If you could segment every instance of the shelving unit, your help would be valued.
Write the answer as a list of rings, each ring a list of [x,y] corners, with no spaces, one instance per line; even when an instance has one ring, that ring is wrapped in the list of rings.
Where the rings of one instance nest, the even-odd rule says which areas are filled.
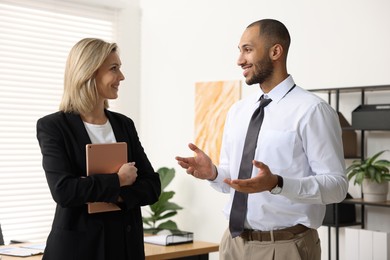
[[[361,225],[362,230],[365,228],[365,206],[390,207],[390,201],[379,203],[365,202],[363,197],[362,199],[347,199],[340,203],[345,204],[361,205],[361,222],[341,223],[339,221],[339,208],[340,204],[334,204],[334,224],[329,224],[323,225],[328,227],[328,250],[329,260],[331,260],[331,228],[335,228],[335,246],[336,260],[339,260],[339,228],[342,227],[357,225]],[[328,103],[332,105],[332,97],[335,97],[335,110],[339,113],[340,98],[340,94],[356,93],[360,93],[360,105],[365,105],[366,92],[390,91],[390,85],[378,85],[374,86],[363,86],[355,87],[337,88],[315,89],[309,90],[316,93],[324,93],[328,95]],[[360,155],[358,155],[356,159],[364,159],[366,151],[365,142],[366,137],[365,134],[366,131],[374,131],[378,129],[358,129],[352,125],[351,127],[343,128],[343,130],[354,130],[360,132]],[[390,129],[384,129],[389,131]]]

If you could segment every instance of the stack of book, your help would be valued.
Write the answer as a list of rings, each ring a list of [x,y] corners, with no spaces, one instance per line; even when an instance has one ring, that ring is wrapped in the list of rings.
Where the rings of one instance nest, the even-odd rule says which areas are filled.
[[[185,243],[189,243],[193,242],[193,234],[192,232],[180,231],[165,231],[165,232],[157,234],[158,235],[145,236],[144,238],[144,242],[147,243],[166,246],[169,245],[173,245]]]

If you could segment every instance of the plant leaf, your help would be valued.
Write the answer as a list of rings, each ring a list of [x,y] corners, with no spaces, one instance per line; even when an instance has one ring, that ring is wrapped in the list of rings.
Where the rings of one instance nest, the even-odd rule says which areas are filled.
[[[160,220],[165,219],[173,216],[177,214],[177,211],[171,211],[163,215],[160,215],[158,218],[158,220]]]
[[[353,178],[353,176],[354,176],[360,172],[363,171],[359,168],[355,168],[357,169],[350,170],[347,174],[349,180]]]
[[[168,202],[170,198],[171,199],[174,196],[175,192],[171,191],[167,192],[162,192],[160,196],[158,201],[152,205],[150,205],[151,211],[155,214],[157,212],[161,211],[165,206],[164,204]]]
[[[144,221],[142,222],[148,226],[151,226],[151,224],[149,220],[145,218],[141,219]]]
[[[367,162],[368,165],[370,165],[382,154],[387,150],[382,150],[384,151],[381,151],[377,153],[370,158],[367,158],[368,161]]]
[[[165,209],[168,210],[179,210],[183,209],[182,207],[177,204],[173,202],[168,202],[166,203],[165,204]]]
[[[155,233],[163,229],[178,230],[176,223],[171,220],[165,222],[160,224],[156,227],[156,222],[165,219],[169,218],[176,215],[178,210],[184,209],[182,207],[175,203],[169,201],[175,195],[175,191],[164,191],[165,189],[175,176],[175,170],[172,168],[162,167],[157,170],[159,175],[161,183],[161,193],[158,201],[153,204],[154,205],[149,205],[150,211],[148,217],[143,217],[144,224],[151,227],[147,231]]]
[[[158,210],[157,209],[155,213],[156,215],[160,215],[164,212],[169,211],[173,211],[182,209],[182,207],[181,207],[175,203],[171,202],[168,202],[164,203]]]
[[[367,174],[366,178],[367,177],[370,178],[372,180],[376,179],[376,171],[375,167],[374,167],[370,165],[366,170]]]
[[[355,177],[355,181],[354,184],[358,184],[361,185],[365,176],[365,172],[361,171],[357,173]]]
[[[161,168],[160,168],[156,171],[159,173],[161,184],[161,190],[164,190],[168,184],[172,181],[175,176],[175,172],[174,168],[171,168],[163,167]]]
[[[154,203],[156,204],[160,204],[166,202],[172,198],[174,196],[175,192],[173,191],[165,191],[161,193],[159,198],[158,202]]]
[[[160,229],[152,227],[153,228],[144,228],[144,233],[155,234],[156,234],[160,231],[161,231]]]
[[[385,167],[385,168],[390,167],[390,161],[386,160],[379,160],[375,162],[374,165],[378,166]]]
[[[169,220],[165,222],[164,222],[159,225],[158,226],[157,228],[161,230],[165,230],[163,229],[170,230],[178,230],[177,224],[174,222],[170,220]]]
[[[377,160],[378,157],[388,150],[384,150],[377,153],[371,157],[361,161],[355,159],[350,166],[346,169],[346,173],[349,180],[355,177],[354,184],[362,184],[364,178],[368,178],[373,181],[380,183],[386,180],[390,180],[390,175],[389,177],[385,176],[389,174],[390,161],[386,160]]]

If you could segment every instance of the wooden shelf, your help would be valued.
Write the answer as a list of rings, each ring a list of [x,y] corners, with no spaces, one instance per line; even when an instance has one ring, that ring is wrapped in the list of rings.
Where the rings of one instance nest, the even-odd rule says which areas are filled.
[[[364,205],[371,206],[388,207],[390,207],[390,202],[389,200],[382,202],[369,202],[364,200],[364,199],[359,198],[356,198],[352,199],[347,199],[340,203],[351,204]]]
[[[330,224],[322,224],[322,226],[331,227],[337,227],[337,228],[341,227],[356,226],[360,226],[361,224],[361,222],[353,222],[351,223],[346,223]]]

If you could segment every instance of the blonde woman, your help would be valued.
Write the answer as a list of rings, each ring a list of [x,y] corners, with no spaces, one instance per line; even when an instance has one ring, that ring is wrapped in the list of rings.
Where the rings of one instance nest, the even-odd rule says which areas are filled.
[[[43,158],[43,166],[52,196],[57,205],[52,228],[47,240],[43,260],[113,260],[144,259],[143,229],[140,207],[156,202],[160,194],[160,181],[141,145],[133,121],[126,116],[108,110],[108,99],[117,99],[120,82],[125,79],[120,69],[121,63],[115,43],[108,43],[99,39],[87,38],[78,42],[70,51],[66,65],[64,83],[64,92],[59,111],[39,119],[37,123],[37,135]],[[111,143],[113,142],[126,142],[128,147],[128,162],[121,167],[117,174],[105,174],[86,176],[86,143]],[[91,214],[87,212],[87,202],[106,202],[115,203],[121,207],[120,211]]]

